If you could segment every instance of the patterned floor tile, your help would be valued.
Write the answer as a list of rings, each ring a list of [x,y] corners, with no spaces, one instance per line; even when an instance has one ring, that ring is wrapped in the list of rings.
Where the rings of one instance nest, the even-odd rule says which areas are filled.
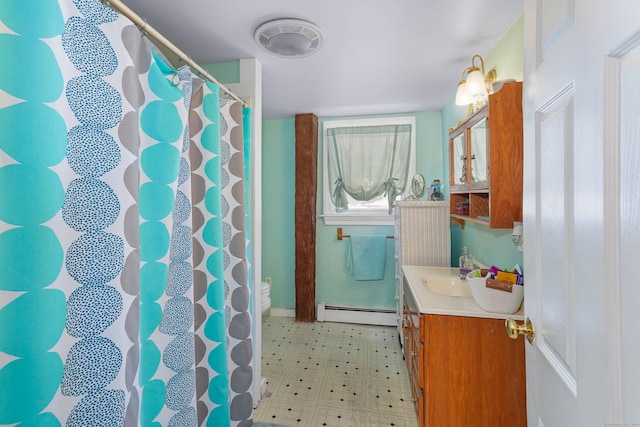
[[[398,426],[415,427],[417,423],[410,400],[408,376],[400,347],[396,328],[336,323],[297,323],[291,318],[268,317],[263,324],[263,345],[262,372],[267,381],[268,395],[262,400],[254,415],[255,422],[274,423],[289,426],[343,426],[356,427]]]
[[[369,415],[366,409],[338,408],[331,406],[317,405],[314,421],[314,426],[328,426],[332,427],[337,426],[351,427],[358,426],[364,426],[368,425],[368,421]]]
[[[266,398],[257,409],[254,415],[255,422],[273,423],[292,427],[295,426],[315,426],[315,413],[316,409],[314,404],[310,403],[288,402],[270,398]]]

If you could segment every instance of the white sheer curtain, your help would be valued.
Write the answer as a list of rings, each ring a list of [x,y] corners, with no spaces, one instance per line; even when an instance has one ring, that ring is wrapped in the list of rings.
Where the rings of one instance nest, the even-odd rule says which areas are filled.
[[[408,176],[411,148],[411,124],[394,125],[343,127],[327,128],[329,159],[328,163],[329,179],[332,186],[331,199],[338,213],[349,209],[346,194],[359,201],[367,201],[384,194],[388,199],[390,213],[397,196],[405,190]]]

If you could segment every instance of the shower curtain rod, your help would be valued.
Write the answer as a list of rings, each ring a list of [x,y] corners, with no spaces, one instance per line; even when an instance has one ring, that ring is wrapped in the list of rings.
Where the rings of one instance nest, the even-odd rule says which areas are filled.
[[[181,50],[149,24],[127,6],[119,0],[101,0],[102,3],[111,7],[131,20],[144,33],[146,33],[173,53],[207,79],[216,84],[228,95],[234,99],[242,103],[246,107],[247,103],[212,76],[208,72],[195,62]]]

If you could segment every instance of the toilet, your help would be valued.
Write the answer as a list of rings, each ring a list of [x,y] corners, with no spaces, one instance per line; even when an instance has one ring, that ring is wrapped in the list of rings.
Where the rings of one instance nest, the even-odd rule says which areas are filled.
[[[263,281],[261,285],[261,310],[263,316],[268,316],[271,306],[270,287],[269,283]]]

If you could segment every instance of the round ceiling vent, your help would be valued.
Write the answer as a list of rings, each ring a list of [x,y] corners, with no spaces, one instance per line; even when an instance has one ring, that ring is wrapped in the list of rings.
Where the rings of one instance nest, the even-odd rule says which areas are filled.
[[[311,55],[319,49],[323,40],[323,35],[319,28],[315,25],[306,21],[295,19],[279,19],[264,23],[255,30],[254,37],[258,44],[271,53],[277,56],[287,58],[299,58]]]

